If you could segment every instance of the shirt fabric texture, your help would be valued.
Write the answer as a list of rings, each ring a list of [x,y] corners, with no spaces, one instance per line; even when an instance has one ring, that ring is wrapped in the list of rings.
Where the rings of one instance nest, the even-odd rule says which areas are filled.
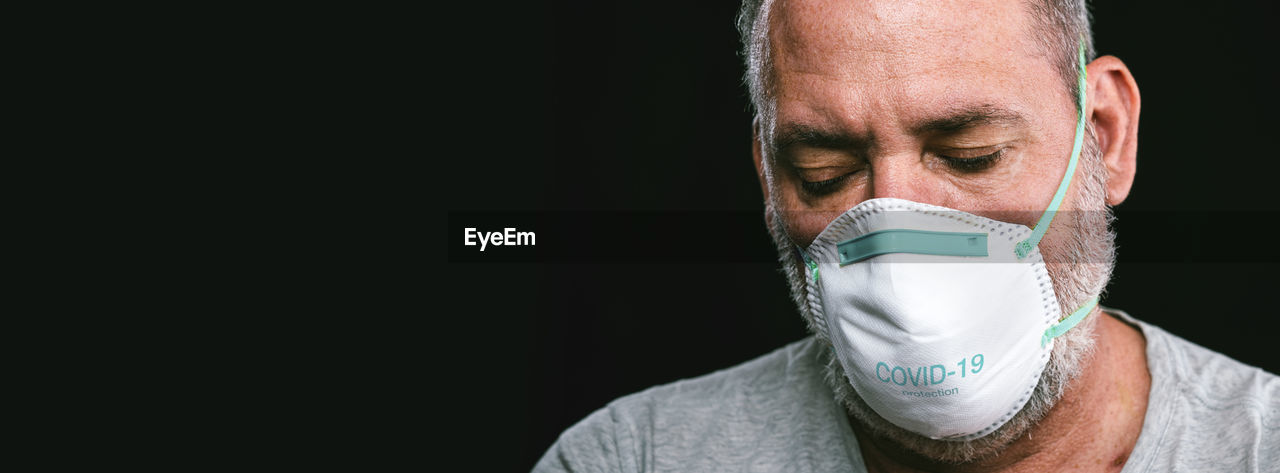
[[[743,364],[700,377],[659,386],[615,400],[566,430],[535,466],[534,473],[567,472],[866,472],[857,443],[844,411],[823,379],[823,348],[810,336]],[[1104,309],[1141,330],[1146,339],[1146,352],[1151,381],[1149,400],[1140,436],[1122,472],[1210,471],[1238,472],[1280,472],[1280,377],[1213,352],[1114,309]]]

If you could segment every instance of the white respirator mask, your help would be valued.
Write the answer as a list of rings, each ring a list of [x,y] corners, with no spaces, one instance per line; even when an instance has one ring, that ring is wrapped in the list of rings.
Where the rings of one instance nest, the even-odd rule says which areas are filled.
[[[1083,144],[1085,91],[1084,50],[1080,44],[1079,115],[1069,166],[1053,198],[1034,229],[943,207],[890,198],[878,198],[862,202],[832,221],[807,249],[799,249],[807,267],[808,311],[829,337],[849,381],[860,397],[878,414],[895,425],[933,439],[961,441],[983,437],[1003,425],[1026,405],[1039,381],[1057,337],[1084,319],[1097,304],[1096,296],[1064,319],[1038,245],[1069,187]]]

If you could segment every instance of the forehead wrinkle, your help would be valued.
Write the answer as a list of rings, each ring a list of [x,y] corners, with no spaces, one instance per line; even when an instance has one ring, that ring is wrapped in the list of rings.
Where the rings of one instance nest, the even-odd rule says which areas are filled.
[[[1002,5],[987,3],[969,4],[955,12],[930,2],[919,4],[912,2],[837,2],[780,0],[770,15],[771,54],[774,58],[777,100],[794,101],[788,109],[800,105],[815,113],[846,121],[874,106],[907,119],[935,115],[939,109],[977,101],[1002,101],[997,97],[974,97],[984,85],[1011,91],[1018,87],[1016,60],[1029,55],[1046,62],[1020,22],[1028,20],[1019,0]],[[1017,41],[1010,41],[1009,35],[1016,32]],[[882,113],[877,118],[881,120],[890,118]],[[955,78],[939,82],[938,77]],[[1008,15],[1019,15],[1016,21]]]
[[[821,71],[825,73],[849,73],[856,69],[860,76],[892,72],[934,62],[945,62],[967,55],[987,53],[1002,59],[1015,52],[1024,57],[1043,58],[1032,33],[1031,22],[1021,0],[965,2],[961,8],[949,8],[931,1],[919,2],[901,0],[849,2],[845,0],[780,0],[769,12],[770,55],[775,64],[801,71]]]
[[[825,63],[827,58],[854,53],[889,57],[919,58],[918,49],[932,44],[945,43],[949,50],[959,50],[958,46],[998,39],[1000,43],[1007,43],[1010,36],[995,25],[1011,25],[1027,18],[1006,18],[1010,15],[1022,15],[1023,8],[1007,8],[1002,10],[995,5],[969,2],[960,11],[950,11],[931,2],[915,2],[900,0],[888,2],[860,2],[808,0],[781,1],[771,11],[769,26],[772,44],[790,45],[791,59],[796,62],[812,58]]]

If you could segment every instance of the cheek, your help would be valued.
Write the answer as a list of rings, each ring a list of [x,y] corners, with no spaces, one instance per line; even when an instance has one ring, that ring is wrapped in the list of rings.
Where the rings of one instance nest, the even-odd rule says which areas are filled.
[[[776,212],[782,219],[785,230],[793,243],[806,247],[834,220],[858,202],[857,192],[848,190],[840,191],[831,197],[812,202],[807,201],[800,194],[798,178],[784,170],[774,168],[773,173],[773,186],[771,193],[776,196]],[[850,185],[856,187],[856,183]]]
[[[807,248],[813,241],[832,221],[844,212],[839,211],[823,210],[797,210],[793,206],[791,210],[784,210],[780,212],[784,219],[786,230],[793,242]]]

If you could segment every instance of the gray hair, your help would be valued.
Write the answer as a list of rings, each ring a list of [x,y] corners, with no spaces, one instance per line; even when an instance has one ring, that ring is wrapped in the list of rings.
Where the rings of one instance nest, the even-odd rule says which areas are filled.
[[[1077,79],[1079,73],[1078,56],[1079,41],[1083,38],[1087,63],[1096,57],[1091,30],[1091,20],[1085,0],[1025,0],[1034,24],[1034,36],[1043,53],[1053,61],[1053,65],[1074,102],[1078,98]],[[772,94],[771,64],[767,23],[773,0],[743,0],[736,22],[742,45],[742,55],[746,69],[744,79],[757,120],[774,117],[772,103],[767,100]]]

